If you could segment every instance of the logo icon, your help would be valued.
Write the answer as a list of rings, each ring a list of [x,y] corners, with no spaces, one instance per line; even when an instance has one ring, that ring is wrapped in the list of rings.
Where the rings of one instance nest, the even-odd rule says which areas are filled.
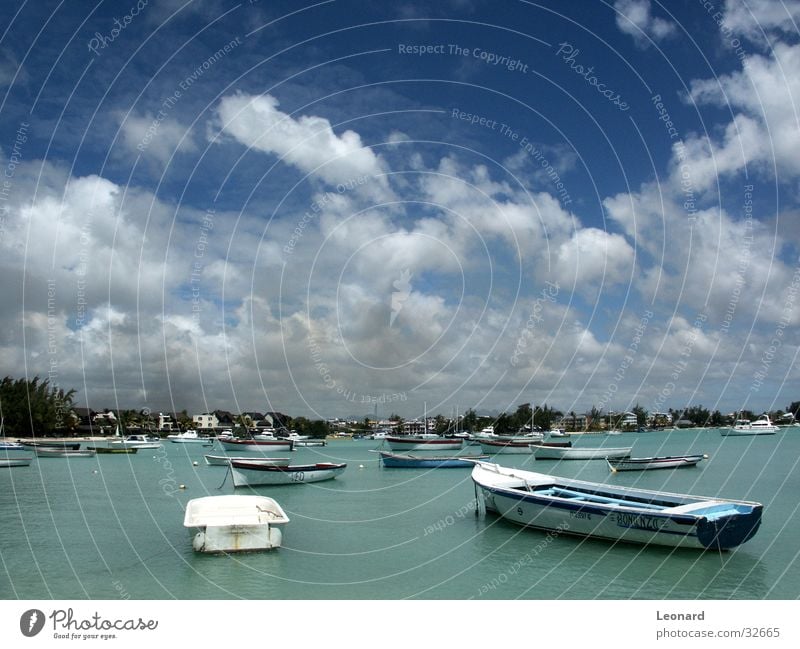
[[[402,309],[403,305],[410,295],[411,291],[411,287],[410,280],[412,275],[408,268],[401,273],[400,279],[393,281],[394,290],[391,296],[391,313],[389,326],[391,327]]]
[[[20,629],[23,635],[27,637],[34,637],[41,631],[45,623],[45,615],[41,610],[35,609],[30,609],[22,614],[20,621]]]

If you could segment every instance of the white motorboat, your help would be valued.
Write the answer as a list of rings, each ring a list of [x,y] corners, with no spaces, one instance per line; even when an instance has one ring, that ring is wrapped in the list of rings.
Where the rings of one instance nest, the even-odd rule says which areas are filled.
[[[214,444],[214,439],[206,436],[201,436],[194,430],[190,429],[181,433],[166,436],[168,440],[173,443],[196,443],[210,446]]]
[[[764,414],[756,420],[752,421],[741,419],[737,420],[732,427],[721,430],[721,436],[738,436],[769,435],[774,434],[779,430],[778,426],[773,424],[768,415]]]
[[[157,449],[162,447],[162,443],[156,438],[155,439],[143,434],[131,434],[122,439],[116,439],[108,442],[110,447],[134,448],[139,449]]]
[[[193,539],[192,545],[195,551],[209,553],[228,553],[233,552],[266,550],[280,547],[282,540],[281,530],[274,526],[289,523],[289,518],[278,503],[272,498],[254,495],[222,495],[205,497],[192,500],[187,503],[184,521],[184,526],[188,528],[199,528]]]

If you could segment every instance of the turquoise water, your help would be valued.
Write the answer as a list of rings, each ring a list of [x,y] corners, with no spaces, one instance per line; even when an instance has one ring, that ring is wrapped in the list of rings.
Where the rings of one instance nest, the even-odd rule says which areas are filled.
[[[210,450],[196,445],[165,443],[163,450],[87,458],[34,460],[30,467],[0,470],[0,595],[4,599],[405,599],[664,599],[794,599],[800,596],[800,527],[798,520],[800,429],[789,429],[773,436],[724,438],[715,429],[579,438],[577,445],[633,446],[633,456],[707,453],[710,457],[696,468],[611,474],[604,461],[534,461],[531,456],[498,455],[501,464],[571,477],[685,493],[759,501],[765,505],[762,527],[753,540],[724,554],[607,543],[522,529],[494,517],[477,518],[469,469],[410,470],[380,468],[373,441],[336,440],[323,448],[300,449],[292,454],[292,464],[327,460],[348,462],[348,469],[336,480],[315,484],[261,487],[253,491],[276,498],[292,519],[283,529],[283,547],[273,552],[228,556],[198,555],[191,550],[191,532],[182,526],[185,503],[192,498],[234,492],[224,467],[207,467],[201,457]]]

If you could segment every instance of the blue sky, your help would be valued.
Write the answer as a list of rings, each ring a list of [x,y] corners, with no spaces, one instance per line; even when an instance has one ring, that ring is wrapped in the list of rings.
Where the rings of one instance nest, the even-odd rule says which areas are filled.
[[[11,3],[0,29],[0,138],[3,298],[0,366],[4,375],[48,376],[92,408],[275,410],[314,417],[401,413],[508,410],[523,402],[548,403],[565,411],[681,408],[699,402],[712,409],[779,409],[796,400],[800,275],[800,229],[798,222],[800,55],[798,3],[697,1],[679,4],[634,0],[588,3],[468,2],[376,4],[349,2],[143,2],[88,5]]]

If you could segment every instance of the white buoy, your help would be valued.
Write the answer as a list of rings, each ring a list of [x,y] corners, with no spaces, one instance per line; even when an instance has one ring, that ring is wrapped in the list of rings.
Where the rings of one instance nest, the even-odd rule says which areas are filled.
[[[198,462],[197,461],[193,461],[193,466],[198,466]]]
[[[363,469],[364,467],[363,463],[362,465],[361,463],[359,466],[359,469]]]
[[[184,486],[186,485],[182,484],[180,486],[179,484],[179,489],[183,490],[187,488]]]

